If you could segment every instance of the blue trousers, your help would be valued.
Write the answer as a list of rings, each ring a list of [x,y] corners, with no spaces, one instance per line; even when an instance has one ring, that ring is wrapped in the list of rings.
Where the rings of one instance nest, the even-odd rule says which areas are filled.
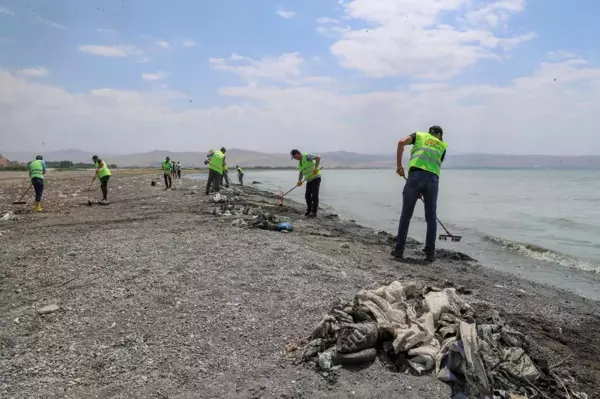
[[[439,186],[439,177],[432,173],[423,170],[413,169],[409,174],[403,192],[403,202],[396,244],[396,253],[402,253],[405,247],[410,223],[416,203],[422,194],[425,205],[425,217],[427,225],[426,241],[425,248],[426,253],[433,253],[435,250],[435,245],[437,229],[436,211]]]

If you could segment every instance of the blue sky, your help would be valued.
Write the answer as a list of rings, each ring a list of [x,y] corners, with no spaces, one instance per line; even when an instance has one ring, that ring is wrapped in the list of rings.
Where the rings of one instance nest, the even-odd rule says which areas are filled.
[[[2,145],[11,150],[24,149],[43,137],[52,136],[55,147],[94,147],[81,131],[118,130],[113,139],[123,141],[122,151],[203,149],[217,146],[211,131],[229,146],[266,151],[284,150],[293,143],[321,151],[340,149],[375,153],[404,135],[436,123],[456,132],[454,144],[459,152],[561,153],[564,147],[556,142],[539,145],[540,137],[560,137],[559,128],[573,126],[586,130],[597,98],[600,30],[596,16],[600,14],[600,2],[578,0],[575,7],[559,0],[508,0],[486,1],[446,0],[389,0],[223,1],[62,0],[0,0],[0,70],[3,74],[0,100],[12,105],[0,128],[20,132]],[[502,139],[481,139],[481,125],[497,134],[528,135],[518,148]],[[187,143],[163,143],[164,130],[181,132]],[[552,73],[563,75],[553,87],[529,81],[543,82]],[[600,145],[596,137],[587,152],[600,153]],[[586,88],[573,103],[574,87]],[[535,104],[537,108],[524,114],[524,104]],[[41,133],[33,121],[48,127]],[[42,107],[36,99],[47,98]],[[539,125],[550,131],[538,132]],[[103,126],[112,119],[114,126]]]

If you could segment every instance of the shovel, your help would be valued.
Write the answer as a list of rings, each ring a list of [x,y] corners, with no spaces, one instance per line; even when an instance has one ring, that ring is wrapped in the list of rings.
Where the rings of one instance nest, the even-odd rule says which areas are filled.
[[[33,185],[30,185],[19,200],[13,202],[13,205],[22,205],[26,204],[26,201],[23,201],[23,199],[27,193],[28,193],[32,186]]]
[[[440,234],[437,238],[441,241],[445,241],[450,240],[454,242],[460,242],[462,238],[462,236],[460,236],[452,235],[436,215],[436,219],[438,223],[439,223],[446,233],[447,234]],[[424,203],[425,203],[421,195],[420,194],[419,199]],[[403,176],[405,180],[406,181],[407,181],[407,177]]]
[[[280,191],[279,193],[280,193],[278,197],[279,197],[279,206],[283,206],[283,201],[284,197],[294,190],[298,187],[300,187],[297,185],[284,194]],[[305,179],[301,181],[303,182],[302,183],[306,182],[306,179]],[[323,167],[322,167],[318,169],[319,171],[323,169]]]

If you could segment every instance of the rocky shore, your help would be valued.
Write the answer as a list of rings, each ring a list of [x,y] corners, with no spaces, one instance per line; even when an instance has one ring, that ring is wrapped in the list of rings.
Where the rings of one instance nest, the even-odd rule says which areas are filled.
[[[0,397],[13,398],[377,398],[451,398],[451,388],[433,376],[398,371],[379,358],[367,367],[323,371],[313,364],[295,362],[304,344],[325,313],[336,303],[350,300],[363,288],[387,285],[396,280],[413,280],[436,287],[452,287],[479,312],[495,309],[510,325],[528,337],[531,357],[546,362],[552,376],[536,382],[540,397],[561,398],[572,392],[586,392],[591,399],[600,391],[600,310],[599,303],[491,270],[464,255],[448,251],[438,251],[434,264],[423,264],[422,246],[413,241],[407,255],[413,259],[401,264],[390,259],[392,237],[324,212],[316,219],[304,219],[300,205],[289,202],[280,207],[275,196],[250,186],[222,191],[228,200],[216,204],[204,195],[204,182],[187,179],[173,181],[175,190],[163,191],[161,176],[150,172],[113,173],[108,206],[98,206],[99,186],[86,193],[91,174],[63,172],[47,177],[43,214],[33,214],[28,207],[11,205],[27,187],[27,180],[14,173],[0,176]],[[290,220],[295,231],[284,233],[268,230],[277,220]]]

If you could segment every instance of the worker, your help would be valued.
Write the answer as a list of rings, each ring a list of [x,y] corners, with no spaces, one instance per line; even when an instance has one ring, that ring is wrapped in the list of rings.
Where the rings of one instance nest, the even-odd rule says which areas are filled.
[[[105,162],[100,159],[95,154],[92,158],[93,162],[96,169],[95,175],[93,181],[97,178],[101,181],[101,189],[103,197],[101,201],[105,202],[107,201],[108,189],[108,183],[111,176],[111,172]]]
[[[176,177],[176,163],[173,159],[173,161],[171,161],[171,175],[172,179],[175,179]]]
[[[35,198],[34,211],[41,212],[42,210],[41,203],[44,186],[44,176],[46,173],[46,164],[41,155],[37,155],[35,160],[30,163],[29,168],[29,174],[35,193]]]
[[[181,179],[181,174],[182,166],[179,160],[177,163],[177,175],[178,179]]]
[[[425,205],[425,217],[427,225],[425,251],[426,261],[434,261],[435,257],[436,223],[437,218],[436,211],[441,165],[446,155],[447,143],[443,141],[443,129],[438,126],[431,126],[428,132],[416,132],[400,140],[397,149],[397,174],[402,177],[407,176],[401,162],[405,145],[413,145],[408,166],[408,175],[403,191],[402,209],[395,248],[392,254],[397,260],[402,260],[410,223],[417,200],[421,198]]]
[[[242,168],[236,165],[237,174],[238,180],[241,186],[242,184],[243,186],[243,181],[244,173]]]
[[[228,175],[228,167],[225,159],[224,158],[223,169],[223,173],[221,177],[221,183],[220,181],[221,186],[223,186],[225,182],[225,187],[229,188],[231,182]]]
[[[168,190],[172,187],[171,166],[170,158],[171,157],[167,156],[162,164],[162,168],[164,176],[165,186],[166,186],[164,190]]]
[[[209,172],[207,184],[206,189],[206,195],[210,195],[209,194],[212,187],[216,193],[220,191],[220,184],[223,172],[224,161],[226,149],[222,147],[220,150],[210,150],[207,155],[207,158],[204,162],[205,165],[209,165]]]
[[[293,159],[298,161],[299,176],[297,185],[298,187],[302,186],[304,180],[307,182],[305,194],[305,198],[307,205],[307,210],[304,216],[312,217],[316,217],[319,203],[319,193],[321,181],[321,172],[319,167],[321,158],[316,155],[305,153],[301,153],[298,149],[293,149],[290,153]]]

